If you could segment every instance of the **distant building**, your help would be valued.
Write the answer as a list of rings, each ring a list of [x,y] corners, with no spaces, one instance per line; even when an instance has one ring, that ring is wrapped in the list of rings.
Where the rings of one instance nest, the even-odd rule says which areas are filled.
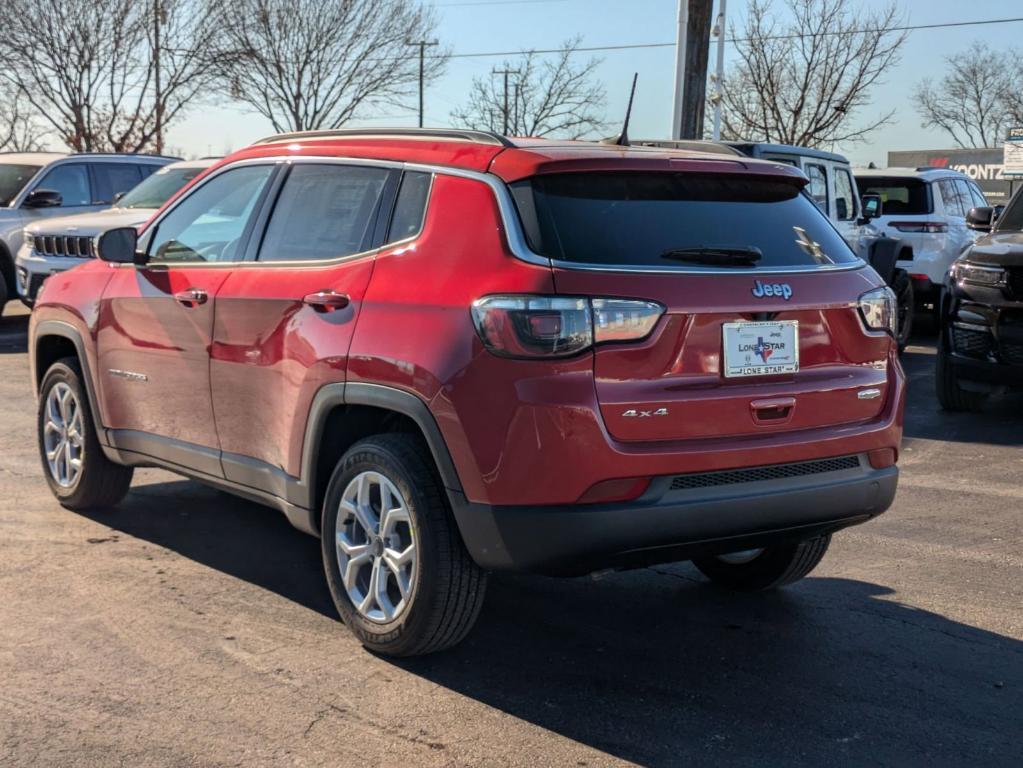
[[[1003,162],[1003,148],[926,150],[912,151],[893,151],[888,153],[888,167],[927,167],[950,168],[962,172],[978,183],[990,202],[996,204],[1006,202],[1011,192],[1010,181],[1002,178]]]

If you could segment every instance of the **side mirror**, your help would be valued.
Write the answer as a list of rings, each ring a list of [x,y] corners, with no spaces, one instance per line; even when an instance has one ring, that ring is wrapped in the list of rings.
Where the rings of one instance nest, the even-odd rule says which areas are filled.
[[[969,210],[966,217],[966,224],[969,229],[979,232],[990,232],[994,218],[994,209],[990,207],[974,207]]]
[[[112,202],[116,204],[118,202],[127,194],[123,191],[121,192],[117,192],[113,197]]]
[[[861,206],[864,220],[869,220],[878,218],[882,215],[883,207],[881,196],[876,194],[864,194],[861,198]]]
[[[37,188],[29,193],[23,202],[23,206],[27,208],[37,208],[60,207],[62,204],[62,195],[57,191]]]
[[[104,231],[96,238],[96,253],[99,258],[110,263],[144,265],[148,259],[144,253],[137,252],[138,234],[134,227],[121,227]]]

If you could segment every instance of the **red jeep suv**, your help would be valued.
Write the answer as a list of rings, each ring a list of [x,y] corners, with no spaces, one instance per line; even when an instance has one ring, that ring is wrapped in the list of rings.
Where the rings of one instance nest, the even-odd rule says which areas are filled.
[[[481,608],[488,571],[513,569],[562,574],[690,559],[710,580],[741,591],[776,587],[802,578],[822,559],[834,531],[883,513],[895,495],[905,386],[893,339],[893,297],[805,194],[806,177],[791,167],[733,156],[578,142],[516,140],[477,131],[338,131],[277,135],[232,155],[197,178],[142,229],[110,229],[96,240],[98,259],[47,280],[30,321],[31,363],[39,397],[38,436],[45,477],[61,504],[73,509],[115,504],[127,493],[134,466],[159,466],[282,510],[296,527],[320,537],[327,581],[340,615],[366,646],[389,655],[413,655],[450,647],[466,635]]]

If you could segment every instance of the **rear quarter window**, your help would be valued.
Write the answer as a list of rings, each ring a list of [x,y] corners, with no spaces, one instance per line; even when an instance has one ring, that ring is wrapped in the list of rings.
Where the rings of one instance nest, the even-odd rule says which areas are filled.
[[[535,252],[557,261],[588,265],[697,270],[710,267],[678,258],[678,252],[691,249],[757,249],[760,253],[756,268],[808,267],[853,264],[859,261],[824,214],[796,183],[764,177],[684,174],[668,172],[581,172],[543,175],[512,184],[512,191],[530,243]]]

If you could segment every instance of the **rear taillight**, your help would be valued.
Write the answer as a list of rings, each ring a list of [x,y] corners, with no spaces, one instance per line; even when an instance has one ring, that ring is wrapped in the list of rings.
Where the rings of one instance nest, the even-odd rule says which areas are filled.
[[[886,286],[868,292],[860,296],[858,302],[861,318],[868,329],[874,331],[886,331],[895,337],[897,330],[897,300],[891,289]]]
[[[948,228],[947,223],[941,222],[917,221],[899,221],[897,222],[891,222],[889,226],[901,232],[910,233],[942,233],[947,232]]]
[[[477,333],[489,351],[499,356],[517,358],[556,358],[573,356],[599,343],[639,341],[649,336],[665,308],[656,302],[610,298],[563,297],[524,295],[502,295],[481,298],[472,305],[472,316]]]

